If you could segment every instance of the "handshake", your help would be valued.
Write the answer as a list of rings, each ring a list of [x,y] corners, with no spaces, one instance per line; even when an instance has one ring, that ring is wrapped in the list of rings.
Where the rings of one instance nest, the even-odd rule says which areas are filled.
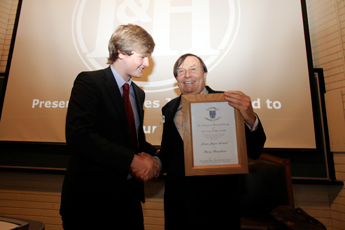
[[[161,169],[159,164],[158,159],[157,159],[146,153],[142,152],[134,156],[133,160],[130,166],[130,171],[131,175],[145,183],[154,178],[158,176]]]

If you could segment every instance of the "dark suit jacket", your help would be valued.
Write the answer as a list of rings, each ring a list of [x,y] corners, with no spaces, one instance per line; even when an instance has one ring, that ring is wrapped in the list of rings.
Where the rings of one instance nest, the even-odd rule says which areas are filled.
[[[78,213],[84,213],[99,215],[106,213],[114,217],[116,210],[118,210],[123,202],[123,195],[127,193],[126,188],[130,165],[134,156],[131,143],[130,135],[126,113],[123,101],[115,79],[109,66],[108,68],[96,71],[87,72],[83,72],[78,75],[74,83],[69,104],[66,121],[66,138],[67,144],[72,153],[69,165],[66,174],[63,186],[60,212],[62,216],[74,216]],[[143,105],[145,97],[145,93],[132,81],[135,94],[138,113],[139,113],[140,122],[138,134],[139,152],[155,153],[156,148],[146,142],[143,130]],[[144,200],[143,184],[137,181],[134,185],[133,199]]]
[[[159,155],[162,163],[163,171],[167,173],[165,184],[164,206],[165,210],[165,223],[166,229],[239,229],[240,224],[238,210],[239,212],[238,191],[238,175],[204,176],[185,177],[183,141],[180,136],[173,121],[176,112],[181,100],[181,96],[172,100],[162,108],[162,112],[165,117],[165,122],[163,128],[163,135],[161,147],[161,151]],[[257,129],[252,133],[244,123],[246,130],[247,151],[250,158],[257,159],[261,154],[266,138],[260,121]],[[209,93],[221,93],[223,92],[213,90],[207,86]]]

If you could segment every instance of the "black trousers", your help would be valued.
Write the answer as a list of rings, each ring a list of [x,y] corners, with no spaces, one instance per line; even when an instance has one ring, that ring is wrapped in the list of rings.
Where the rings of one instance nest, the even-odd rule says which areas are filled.
[[[134,189],[134,179],[128,181],[126,185],[125,192],[121,198],[121,201],[114,204],[101,204],[98,206],[102,210],[87,210],[87,200],[83,208],[77,211],[73,214],[65,215],[62,216],[63,226],[64,230],[95,229],[100,230],[105,229],[124,230],[143,230],[144,228],[143,214],[142,209],[141,202]]]

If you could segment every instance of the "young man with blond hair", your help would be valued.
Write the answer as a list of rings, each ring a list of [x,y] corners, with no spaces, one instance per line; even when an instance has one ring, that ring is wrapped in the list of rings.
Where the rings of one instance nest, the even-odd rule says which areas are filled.
[[[128,229],[139,230],[144,229],[141,202],[144,202],[143,178],[136,178],[134,172],[144,172],[145,179],[155,177],[159,170],[157,160],[151,156],[158,150],[147,142],[143,130],[143,105],[146,94],[132,80],[132,78],[141,78],[145,68],[149,66],[149,59],[155,47],[154,41],[149,33],[140,26],[129,24],[119,26],[111,37],[108,48],[109,52],[108,62],[110,66],[104,69],[80,73],[75,80],[70,99],[66,120],[66,137],[67,145],[71,152],[71,158],[66,173],[62,191],[60,212],[65,230],[74,229]],[[127,107],[124,97],[126,90],[130,103]],[[131,117],[126,108],[131,108]],[[134,130],[134,136],[130,130],[131,126]]]

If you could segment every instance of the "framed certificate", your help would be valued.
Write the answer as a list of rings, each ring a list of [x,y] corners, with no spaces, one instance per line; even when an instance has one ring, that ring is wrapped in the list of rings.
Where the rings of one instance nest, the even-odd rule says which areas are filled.
[[[244,121],[239,111],[228,105],[228,102],[224,100],[224,94],[199,94],[195,95],[182,95],[183,125],[183,131],[185,166],[185,176],[212,175],[243,174],[248,172],[248,163],[245,132]]]

